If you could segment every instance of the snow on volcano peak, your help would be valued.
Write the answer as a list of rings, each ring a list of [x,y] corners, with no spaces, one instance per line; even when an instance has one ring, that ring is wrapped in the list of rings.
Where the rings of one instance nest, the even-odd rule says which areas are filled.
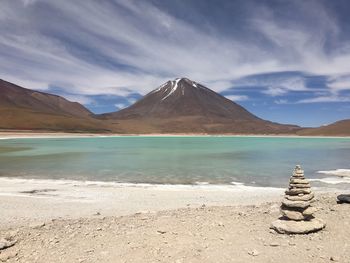
[[[161,100],[164,100],[170,96],[171,94],[175,92],[178,87],[178,84],[181,79],[179,78],[178,78],[173,81],[171,81],[171,88],[170,92]]]
[[[167,85],[169,81],[166,82],[161,85],[156,89],[151,92],[151,93],[155,93],[160,91],[161,89]]]

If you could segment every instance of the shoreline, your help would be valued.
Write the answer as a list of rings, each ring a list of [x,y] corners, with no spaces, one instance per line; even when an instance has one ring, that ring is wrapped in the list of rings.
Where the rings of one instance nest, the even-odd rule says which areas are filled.
[[[116,134],[94,133],[77,133],[55,132],[28,132],[30,131],[22,132],[14,132],[0,131],[0,140],[11,139],[19,139],[52,138],[94,138],[133,137],[227,137],[266,138],[321,138],[350,139],[350,136],[321,136],[317,135],[313,136],[309,136],[290,134],[232,134],[202,134],[198,133],[170,134],[160,134],[156,133],[152,134]]]
[[[101,214],[105,216],[123,216],[146,211],[154,213],[165,210],[206,206],[230,206],[257,205],[263,203],[281,201],[285,188],[247,186],[239,184],[233,185],[209,185],[205,184],[191,185],[168,185],[136,184],[90,181],[56,180],[44,179],[0,178],[0,210],[7,212],[0,214],[0,229],[31,224],[38,222],[61,218],[67,219],[88,218],[92,217],[96,214]],[[345,191],[331,187],[314,187],[315,192],[320,194],[341,192]],[[79,211],[75,208],[79,205]]]
[[[0,210],[7,213],[0,213],[0,229],[41,221],[63,218],[71,219],[85,217],[90,217],[97,213],[107,216],[122,216],[144,211],[150,211],[154,212],[189,207],[199,207],[203,205],[250,205],[265,202],[279,200],[285,189],[279,188],[254,187],[238,185],[183,185],[115,184],[111,183],[55,180],[26,179],[10,178],[0,178]],[[79,204],[79,211],[75,208]]]

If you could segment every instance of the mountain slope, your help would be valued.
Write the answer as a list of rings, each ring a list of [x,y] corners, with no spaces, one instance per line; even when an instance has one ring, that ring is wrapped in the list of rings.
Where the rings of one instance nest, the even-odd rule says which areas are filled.
[[[166,82],[161,86],[148,94],[134,104],[127,108],[117,112],[100,115],[98,118],[112,120],[134,133],[143,133],[144,130],[151,130],[152,132],[167,133],[175,132],[180,133],[249,133],[253,134],[274,133],[294,133],[300,127],[289,125],[283,125],[263,120],[252,114],[239,105],[200,84],[185,78],[181,78]]]
[[[93,114],[87,109],[78,103],[69,101],[59,96],[27,89],[18,86],[4,80],[0,80],[0,129],[39,130],[80,131],[101,131],[107,129],[100,125],[101,122],[93,118]]]
[[[298,132],[299,135],[310,135],[314,136],[318,135],[329,136],[350,136],[350,119],[346,119],[348,120],[344,120],[338,121],[329,125],[323,126],[318,128],[314,128],[304,129]]]
[[[239,105],[207,88],[202,85],[187,79],[183,78],[167,82],[155,90],[151,92],[134,104],[126,109],[114,113],[102,115],[106,118],[116,118],[120,119],[139,118],[174,118],[184,116],[205,116],[209,118],[223,118],[247,120],[255,120],[259,119]]]
[[[0,103],[1,107],[31,109],[29,110],[37,111],[43,113],[80,117],[87,117],[93,114],[90,111],[77,102],[71,102],[59,96],[45,93],[23,88],[11,83],[0,79]]]

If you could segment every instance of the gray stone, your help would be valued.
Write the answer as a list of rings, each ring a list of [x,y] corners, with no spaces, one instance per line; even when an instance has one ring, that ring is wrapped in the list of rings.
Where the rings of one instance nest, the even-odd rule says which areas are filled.
[[[339,203],[350,203],[350,195],[342,194],[340,195],[338,195],[337,198]]]
[[[0,242],[0,250],[2,250],[13,246],[14,244],[15,246],[16,241],[14,240],[1,239]]]
[[[281,220],[277,220],[272,223],[271,228],[273,229],[279,233],[284,234],[306,234],[319,231],[325,227],[325,223],[323,221],[316,219],[312,219],[312,220],[307,221],[303,221]]]
[[[291,220],[299,221],[307,219],[308,218],[301,213],[303,212],[289,210],[283,209],[281,209],[281,212],[284,217],[286,217]]]
[[[33,229],[39,229],[45,226],[45,222],[42,222],[38,223],[34,223],[29,226]]]
[[[276,242],[273,242],[271,243],[270,244],[271,247],[276,247],[280,246],[280,244]]]
[[[317,213],[317,208],[313,207],[309,206],[311,207],[309,207],[302,212],[303,215],[307,217],[308,217],[312,216],[316,211]]]
[[[330,259],[330,261],[336,262],[340,261],[338,257],[334,256],[331,256]]]
[[[309,184],[309,181],[308,180],[304,178],[305,179],[295,178],[291,178],[290,181],[290,183],[295,184]]]
[[[310,188],[306,188],[304,189],[290,189],[286,191],[285,190],[285,194],[290,195],[307,194],[310,194],[311,193],[311,189]]]
[[[17,256],[18,255],[18,251],[14,250],[12,251],[6,251],[5,253],[1,253],[0,256],[0,262],[6,262],[11,259]]]
[[[310,205],[314,202],[314,195],[311,190],[311,186],[308,180],[304,176],[303,170],[301,169],[300,165],[297,165],[290,180],[289,187],[285,192],[285,198],[282,202],[281,209],[281,213],[283,217],[276,221],[272,223],[272,228],[276,230],[278,233],[293,234],[304,234],[320,230],[326,226],[322,221],[314,219],[313,214],[318,210]]]
[[[313,199],[314,198],[314,194],[312,193],[308,194],[300,195],[286,195],[285,198],[289,200],[296,201],[309,201]]]
[[[295,177],[299,177],[297,178],[304,177],[304,173],[301,169],[301,171],[294,171],[292,176]]]
[[[297,179],[305,179],[303,174],[294,174],[290,177]]]
[[[287,207],[294,208],[306,208],[310,206],[310,202],[305,201],[301,201],[284,199],[282,202],[283,205]]]
[[[290,183],[290,185],[289,186],[293,188],[311,188],[311,185],[309,184],[298,184]]]
[[[260,253],[256,250],[255,249],[253,250],[248,252],[249,255],[254,256],[258,256]]]

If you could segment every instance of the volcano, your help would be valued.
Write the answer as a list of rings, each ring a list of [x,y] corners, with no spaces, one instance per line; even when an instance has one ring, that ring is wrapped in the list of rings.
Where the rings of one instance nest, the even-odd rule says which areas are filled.
[[[208,88],[198,83],[187,78],[178,78],[174,80],[168,81],[156,89],[146,95],[134,104],[129,107],[119,111],[100,115],[99,118],[108,120],[112,120],[117,124],[126,129],[128,133],[147,133],[151,132],[160,133],[206,133],[223,134],[228,133],[257,134],[269,134],[294,133],[301,128],[294,125],[285,125],[271,122],[261,119],[248,111],[241,106]]]

